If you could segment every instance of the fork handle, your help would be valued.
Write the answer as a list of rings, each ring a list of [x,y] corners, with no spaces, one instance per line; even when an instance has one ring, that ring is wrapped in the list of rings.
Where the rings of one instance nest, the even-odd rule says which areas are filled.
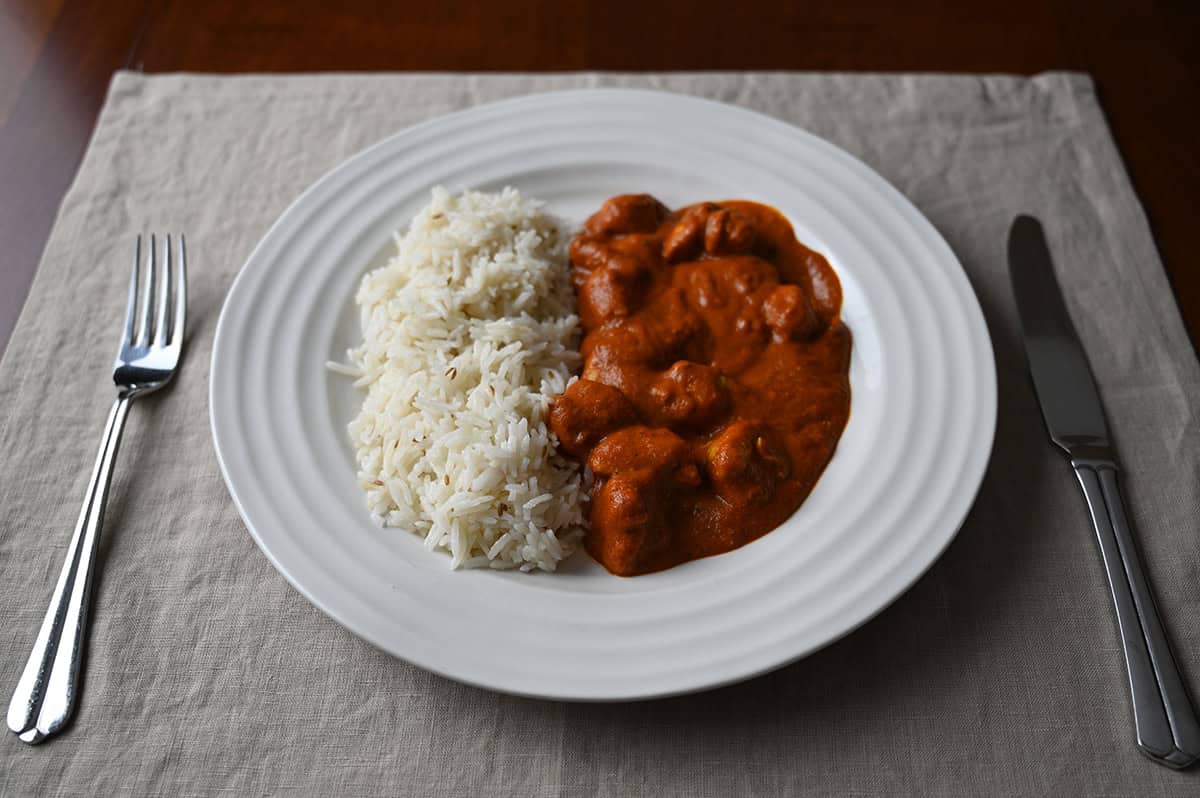
[[[1200,727],[1156,607],[1120,491],[1117,467],[1112,461],[1075,459],[1073,464],[1089,508],[1102,555],[1116,611],[1130,682],[1138,747],[1151,759],[1173,768],[1186,767],[1200,758]]]
[[[8,727],[25,742],[35,744],[58,732],[70,718],[78,698],[77,685],[84,652],[84,641],[100,532],[113,469],[131,398],[122,394],[112,406],[84,501],[51,602],[37,636],[33,649],[13,695],[7,715]]]

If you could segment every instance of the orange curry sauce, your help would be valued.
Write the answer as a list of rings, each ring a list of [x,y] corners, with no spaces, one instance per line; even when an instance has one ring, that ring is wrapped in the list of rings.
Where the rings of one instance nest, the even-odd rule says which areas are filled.
[[[798,242],[788,221],[772,207],[744,201],[698,204],[672,212],[649,195],[622,195],[607,201],[572,242],[570,257],[583,331],[583,376],[552,402],[548,419],[563,451],[587,463],[595,475],[586,548],[607,570],[620,575],[642,574],[738,548],[783,523],[808,496],[832,455],[849,416],[851,335],[840,319],[841,287],[826,259]]]

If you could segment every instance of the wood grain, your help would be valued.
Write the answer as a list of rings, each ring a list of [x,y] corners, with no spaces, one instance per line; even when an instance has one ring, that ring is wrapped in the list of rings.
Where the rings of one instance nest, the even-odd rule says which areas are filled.
[[[141,5],[124,1],[76,3],[66,0],[54,14],[39,47],[36,62],[19,84],[16,98],[0,132],[0,246],[3,252],[0,270],[0,346],[6,345],[41,255],[62,198],[78,166],[113,71],[127,65],[145,14]]]
[[[63,0],[0,0],[0,129],[5,124],[20,92],[23,83],[30,73],[53,24],[63,4]]]
[[[1137,190],[1147,210],[1193,342],[1200,340],[1200,271],[1193,253],[1200,249],[1200,157],[1195,146],[1200,115],[1200,6],[1192,0],[1016,0],[976,3],[930,0],[809,3],[781,0],[754,3],[645,1],[627,4],[589,0],[510,0],[504,4],[448,0],[436,3],[285,0],[186,2],[182,0],[0,0],[0,317],[0,347],[7,339],[62,197],[76,169],[113,70],[242,72],[246,71],[411,70],[509,71],[755,69],[1033,73],[1054,68],[1090,71]]]

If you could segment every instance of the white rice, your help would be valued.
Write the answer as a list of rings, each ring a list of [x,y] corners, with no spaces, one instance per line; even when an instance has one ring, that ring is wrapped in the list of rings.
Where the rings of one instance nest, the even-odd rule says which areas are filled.
[[[435,187],[431,201],[396,240],[398,252],[388,265],[364,276],[356,298],[361,310],[363,345],[349,352],[350,367],[341,367],[367,390],[361,410],[348,429],[357,452],[358,478],[372,515],[384,526],[410,529],[423,536],[427,548],[449,551],[453,566],[551,570],[578,545],[584,526],[585,477],[577,464],[559,455],[545,421],[549,400],[564,390],[579,365],[579,330],[565,258],[566,238],[540,204],[509,188],[494,194],[467,191],[455,196]]]

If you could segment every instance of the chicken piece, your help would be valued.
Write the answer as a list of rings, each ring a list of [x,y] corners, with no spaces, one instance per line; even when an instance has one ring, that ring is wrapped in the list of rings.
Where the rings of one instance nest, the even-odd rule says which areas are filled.
[[[658,267],[662,260],[660,238],[654,233],[634,233],[617,236],[607,239],[607,246],[614,252],[634,259],[644,264],[651,269]]]
[[[683,353],[705,348],[708,331],[706,325],[697,313],[689,304],[686,292],[678,288],[663,293],[657,297],[655,313],[647,316],[647,324],[650,334],[661,342],[659,350],[663,356],[675,355],[661,363],[664,366],[679,358],[695,359]]]
[[[712,203],[705,203],[687,208],[674,224],[663,242],[662,255],[669,262],[680,262],[694,259],[700,255],[703,249],[705,225],[709,215],[719,207]]]
[[[664,344],[661,340],[646,334],[640,316],[593,331],[584,340],[582,348],[585,365],[581,375],[582,379],[605,384],[620,390],[637,405],[637,398],[644,390],[645,383],[653,377],[663,359],[660,347]]]
[[[584,458],[593,447],[612,431],[638,422],[636,410],[622,392],[610,386],[584,379],[572,383],[561,396],[556,397],[551,403],[548,415],[548,425],[557,437],[562,450],[578,458]]]
[[[699,486],[701,478],[690,447],[683,439],[666,429],[631,425],[611,433],[594,448],[586,461],[593,472],[605,482],[594,494],[590,516],[591,527],[587,541],[588,550],[611,571],[619,575],[631,575],[640,571],[645,558],[667,547],[671,541],[670,512],[679,505],[679,494]]]
[[[580,290],[588,277],[607,262],[607,249],[602,240],[580,234],[571,241],[568,253],[573,281],[576,291]]]
[[[671,482],[684,486],[693,487],[699,482],[699,474],[691,449],[683,439],[668,429],[635,425],[621,428],[608,435],[592,450],[587,460],[587,464],[597,476],[606,477],[621,473],[635,471],[647,471],[659,476],[668,477]]]
[[[579,235],[572,241],[569,251],[569,259],[572,266],[572,273],[577,291],[594,271],[606,269],[623,278],[634,281],[646,280],[657,263],[659,256],[655,249],[656,240],[652,236],[634,235],[608,240]]]
[[[669,214],[669,210],[653,196],[646,194],[632,194],[612,197],[603,204],[600,209],[587,220],[584,226],[585,234],[596,237],[634,233],[653,233]]]
[[[638,471],[619,474],[607,480],[593,496],[590,517],[591,524],[586,543],[587,550],[612,573],[622,576],[631,576],[640,572],[642,563],[647,557],[668,547],[671,541],[671,528],[667,514],[668,503],[665,496],[657,490],[656,479],[649,471]]]
[[[589,273],[578,293],[577,303],[580,319],[586,329],[594,329],[613,319],[626,317],[635,312],[644,294],[644,287],[637,271],[630,274],[606,268]]]
[[[816,313],[802,288],[796,285],[788,284],[776,287],[766,299],[763,306],[763,315],[772,332],[775,341],[780,342],[791,340],[810,340],[818,336],[822,331],[824,326],[820,316]]]
[[[641,312],[589,332],[580,349],[586,363],[585,370],[611,363],[635,363],[658,371],[679,359],[702,360],[707,348],[707,331],[701,319],[688,307],[683,297],[660,296],[658,312],[652,316]]]
[[[580,316],[586,329],[597,327],[613,319],[631,315],[644,300],[650,285],[658,257],[648,240],[652,237],[639,235],[617,240],[602,240],[580,236],[572,242],[570,254],[577,291]]]
[[[767,501],[773,495],[777,482],[786,478],[791,472],[791,463],[786,451],[771,428],[762,422],[738,421],[727,426],[705,446],[705,462],[706,470],[717,494],[728,503],[737,506],[751,505]]]
[[[651,385],[650,394],[657,420],[664,424],[697,427],[707,426],[719,420],[729,408],[729,397],[726,378],[717,370],[709,366],[684,360],[675,363]]]
[[[710,214],[706,220],[704,234],[704,250],[711,255],[725,255],[746,253],[751,249],[755,241],[756,231],[752,223],[742,214],[722,207]]]

